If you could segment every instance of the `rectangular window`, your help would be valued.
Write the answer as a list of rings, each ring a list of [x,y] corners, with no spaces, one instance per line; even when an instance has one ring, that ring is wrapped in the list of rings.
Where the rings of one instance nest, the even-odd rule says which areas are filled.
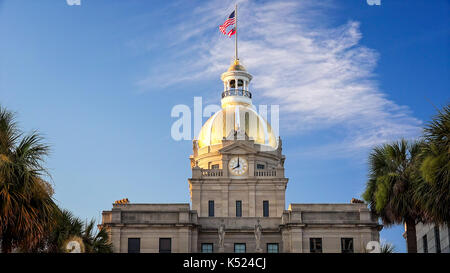
[[[214,202],[213,200],[209,200],[208,203],[208,216],[210,217],[214,217]]]
[[[213,164],[212,166],[211,164],[211,169],[219,169],[219,164]]]
[[[353,243],[353,238],[341,238],[341,252],[344,253],[352,253],[354,252]]]
[[[213,253],[213,244],[211,243],[202,243],[201,248],[202,253]]]
[[[234,246],[234,253],[246,253],[246,244],[244,243],[235,243]]]
[[[263,200],[263,217],[269,217],[269,201],[265,200],[264,202]]]
[[[140,238],[128,238],[128,253],[140,253]]]
[[[159,241],[159,253],[171,253],[171,238],[160,238]]]
[[[265,169],[265,165],[263,164],[257,164],[257,168],[258,170],[262,170]]]
[[[439,230],[439,226],[435,226],[434,229],[435,237],[436,253],[441,253],[440,236]]]
[[[267,253],[278,253],[279,251],[279,247],[278,243],[267,243]]]
[[[427,235],[425,235],[422,237],[423,245],[423,251],[424,253],[428,253],[428,246]]]
[[[242,217],[242,201],[238,200],[237,202],[236,200],[236,217]]]
[[[322,238],[310,238],[310,253],[322,253]]]

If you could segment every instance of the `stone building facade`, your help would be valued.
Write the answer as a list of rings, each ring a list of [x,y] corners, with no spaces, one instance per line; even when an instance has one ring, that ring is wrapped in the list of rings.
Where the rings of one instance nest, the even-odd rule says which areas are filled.
[[[208,252],[295,252],[301,253],[316,252],[365,252],[368,241],[379,241],[379,233],[381,226],[364,203],[334,204],[290,204],[286,210],[285,197],[288,181],[284,173],[285,157],[282,153],[282,143],[268,122],[255,111],[249,86],[252,77],[236,59],[228,70],[221,76],[224,86],[221,102],[223,108],[214,114],[203,126],[197,139],[193,141],[193,153],[190,157],[192,177],[188,179],[191,199],[191,204],[114,204],[112,210],[103,212],[102,226],[109,232],[115,252],[181,252],[185,253]]]
[[[448,226],[444,225],[438,226],[434,224],[424,224],[420,222],[416,225],[417,253],[450,253],[450,230]]]

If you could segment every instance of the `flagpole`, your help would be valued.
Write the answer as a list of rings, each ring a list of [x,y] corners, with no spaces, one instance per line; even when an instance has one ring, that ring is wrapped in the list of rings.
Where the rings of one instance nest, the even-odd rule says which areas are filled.
[[[235,29],[235,58],[236,62],[238,59],[238,43],[237,39],[238,33],[238,19],[237,8],[237,4],[235,4],[235,20],[236,18]]]

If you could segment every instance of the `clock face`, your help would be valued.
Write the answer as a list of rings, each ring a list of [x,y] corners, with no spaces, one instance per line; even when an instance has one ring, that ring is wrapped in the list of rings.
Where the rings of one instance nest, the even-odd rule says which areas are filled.
[[[246,173],[248,169],[248,164],[247,160],[241,157],[237,156],[230,159],[228,167],[232,175],[239,176],[240,176]]]

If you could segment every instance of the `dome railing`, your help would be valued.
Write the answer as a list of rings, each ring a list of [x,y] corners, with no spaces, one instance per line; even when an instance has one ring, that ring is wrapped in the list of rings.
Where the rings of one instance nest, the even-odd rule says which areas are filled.
[[[221,169],[202,169],[202,176],[213,177],[222,177],[223,175],[223,170]]]
[[[252,97],[252,96],[251,92],[246,90],[233,88],[233,89],[226,90],[222,92],[222,98],[229,96],[243,96],[247,97],[251,99]]]
[[[263,177],[276,177],[277,175],[276,170],[268,170],[264,171],[256,171],[254,172],[254,176]]]

